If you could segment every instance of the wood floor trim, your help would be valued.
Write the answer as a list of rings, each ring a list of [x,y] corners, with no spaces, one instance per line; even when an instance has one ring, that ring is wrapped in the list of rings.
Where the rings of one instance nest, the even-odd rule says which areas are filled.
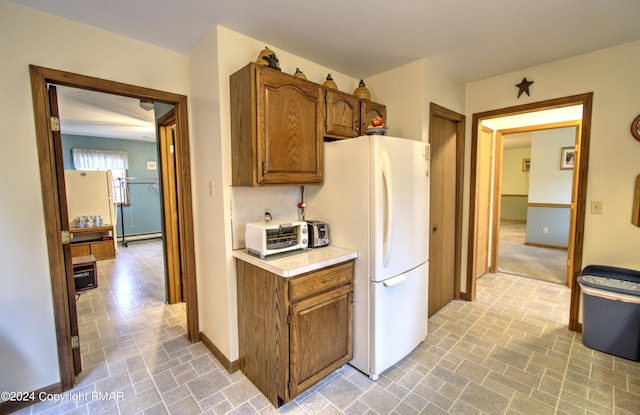
[[[203,332],[200,332],[199,335],[202,342],[207,348],[221,364],[229,373],[234,373],[240,369],[240,364],[239,360],[231,361],[227,358]]]

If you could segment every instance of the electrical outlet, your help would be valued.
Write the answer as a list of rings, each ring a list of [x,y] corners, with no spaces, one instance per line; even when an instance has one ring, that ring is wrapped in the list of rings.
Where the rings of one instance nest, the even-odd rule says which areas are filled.
[[[601,215],[603,212],[603,202],[601,201],[591,201],[591,205],[590,210],[591,214],[596,214]]]
[[[549,228],[547,227],[543,227],[542,229],[542,233],[544,234],[548,234],[549,232]]]
[[[263,219],[265,222],[269,222],[272,220],[272,216],[270,212],[270,208],[264,208],[263,211]]]

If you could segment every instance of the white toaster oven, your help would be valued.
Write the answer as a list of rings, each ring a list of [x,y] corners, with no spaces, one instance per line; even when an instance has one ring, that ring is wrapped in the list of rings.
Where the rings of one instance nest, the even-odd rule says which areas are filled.
[[[269,222],[251,222],[246,224],[245,231],[245,242],[247,251],[263,258],[269,255],[300,249],[304,249],[308,247],[308,231],[306,222],[302,221],[280,221],[274,220]]]

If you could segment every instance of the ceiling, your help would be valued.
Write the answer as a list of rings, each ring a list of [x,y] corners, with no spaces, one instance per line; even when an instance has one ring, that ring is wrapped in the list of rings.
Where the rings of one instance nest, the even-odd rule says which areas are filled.
[[[365,78],[422,58],[463,82],[469,82],[640,39],[640,1],[636,0],[394,0],[369,0],[362,2],[335,0],[312,2],[301,0],[272,0],[265,2],[250,0],[135,0],[63,0],[53,1],[31,0],[8,0],[14,3],[37,9],[188,55],[217,24],[262,41],[276,52],[281,49],[355,78]]]
[[[327,0],[316,2],[300,0],[272,0],[265,2],[250,0],[108,0],[63,0],[53,1],[31,0],[9,0],[15,3],[37,9],[188,55],[217,24],[262,41],[275,50],[282,49],[355,78],[363,78],[423,58],[465,83],[640,39],[640,0],[409,0],[373,0],[361,1]]]
[[[111,94],[61,86],[57,86],[57,92],[61,131],[65,134],[145,141],[155,141],[155,120],[154,111],[143,109],[140,105],[140,100]]]

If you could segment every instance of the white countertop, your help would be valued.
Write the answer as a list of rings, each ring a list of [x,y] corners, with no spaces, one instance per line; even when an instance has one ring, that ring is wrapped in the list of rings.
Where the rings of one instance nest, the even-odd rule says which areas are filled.
[[[246,262],[257,266],[277,275],[284,277],[292,277],[346,261],[357,257],[357,251],[351,250],[330,245],[325,247],[302,250],[272,255],[262,259],[255,255],[249,253],[244,249],[233,250],[233,256]]]

